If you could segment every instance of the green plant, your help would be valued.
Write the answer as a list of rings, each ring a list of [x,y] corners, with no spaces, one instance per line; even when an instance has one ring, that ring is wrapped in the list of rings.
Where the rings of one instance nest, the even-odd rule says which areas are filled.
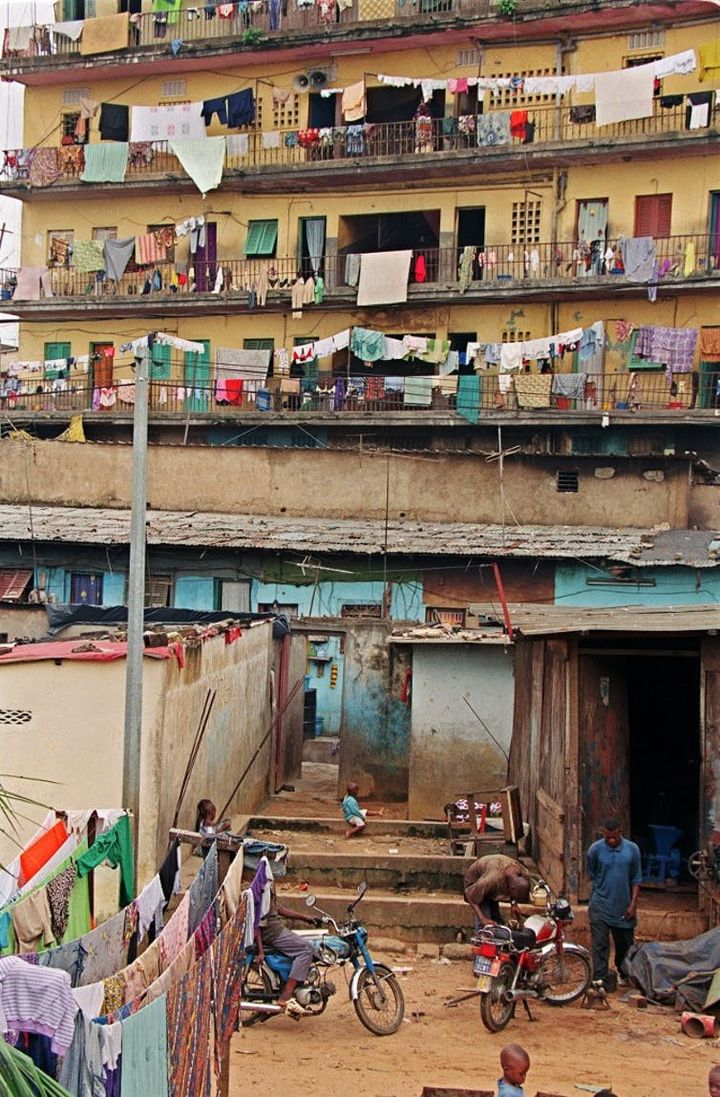
[[[243,46],[252,47],[260,43],[263,37],[263,31],[256,27],[249,27],[241,34],[241,43]]]
[[[38,1069],[29,1057],[0,1039],[0,1097],[70,1097],[68,1091],[53,1079]]]
[[[517,8],[517,0],[499,0],[498,6],[500,13],[504,16],[509,18],[515,15]]]

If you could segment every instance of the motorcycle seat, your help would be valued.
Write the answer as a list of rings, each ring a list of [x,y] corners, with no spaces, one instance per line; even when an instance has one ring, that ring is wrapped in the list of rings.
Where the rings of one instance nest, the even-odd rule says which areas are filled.
[[[511,944],[517,950],[534,948],[537,942],[535,931],[528,928],[516,929],[503,925],[493,925],[485,928],[481,934],[472,939],[473,944],[481,944],[485,941],[492,940],[496,945]]]

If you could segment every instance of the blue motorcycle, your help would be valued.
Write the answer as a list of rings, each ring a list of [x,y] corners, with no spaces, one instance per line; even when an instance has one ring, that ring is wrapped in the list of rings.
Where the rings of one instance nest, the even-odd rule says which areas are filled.
[[[360,1020],[371,1033],[380,1036],[391,1035],[399,1029],[404,1015],[404,995],[396,977],[388,966],[374,962],[367,946],[368,932],[354,916],[355,908],[367,890],[367,884],[363,882],[358,887],[357,898],[347,906],[347,919],[340,925],[327,913],[317,908],[315,895],[308,895],[305,905],[318,910],[324,929],[299,932],[313,942],[315,960],[306,980],[295,989],[294,997],[309,1015],[319,1015],[324,1012],[330,997],[336,993],[336,986],[327,976],[332,968],[341,968],[345,974],[351,1001]],[[263,963],[259,962],[250,954],[241,991],[241,1016],[244,1027],[265,1021],[281,1012],[276,1002],[289,975],[292,961],[282,953],[266,948]]]

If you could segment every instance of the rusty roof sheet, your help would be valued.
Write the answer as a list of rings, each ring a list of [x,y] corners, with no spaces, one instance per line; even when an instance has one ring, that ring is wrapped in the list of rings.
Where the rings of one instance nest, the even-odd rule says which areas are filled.
[[[652,547],[654,532],[647,529],[570,526],[531,526],[503,527],[493,524],[453,523],[402,520],[386,523],[381,520],[346,518],[327,518],[149,510],[147,525],[149,545],[214,547],[220,549],[260,549],[334,553],[377,554],[387,550],[390,554],[473,555],[500,557],[598,558],[625,559]],[[0,507],[1,539],[9,542],[30,541],[87,544],[129,544],[130,512],[122,509],[5,505]]]

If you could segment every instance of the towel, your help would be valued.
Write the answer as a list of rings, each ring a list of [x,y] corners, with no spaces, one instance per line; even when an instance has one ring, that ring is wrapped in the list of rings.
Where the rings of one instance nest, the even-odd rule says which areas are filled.
[[[89,273],[105,269],[104,250],[103,242],[94,240],[79,240],[74,243],[73,252],[73,264],[76,270],[81,273]]]
[[[164,244],[159,243],[155,233],[148,233],[136,238],[135,241],[135,262],[141,265],[148,265],[166,260],[166,248]]]
[[[63,35],[72,41],[78,41],[81,37],[84,25],[84,20],[74,20],[72,21],[65,21],[56,23],[50,27],[51,33]]]
[[[650,66],[637,67],[595,75],[596,111],[596,125],[601,126],[629,120],[650,117],[653,113],[654,76],[652,71],[646,71]]]
[[[128,163],[129,147],[124,141],[115,143],[91,145],[85,146],[85,167],[80,179],[86,183],[120,183],[124,181]]]
[[[342,100],[342,113],[343,117],[346,122],[356,122],[364,117],[366,112],[366,104],[365,85],[364,81],[359,81],[343,89]]]
[[[632,281],[647,282],[652,278],[656,257],[656,247],[654,237],[626,238],[621,239],[619,243],[626,278]]]
[[[151,106],[136,106],[132,107],[131,141],[136,142],[168,140],[180,138],[190,138],[201,139],[206,136],[201,102],[186,103]]]
[[[702,83],[708,75],[711,79],[717,78],[717,70],[720,69],[720,42],[716,37],[713,41],[702,44],[698,48],[699,62],[699,79]]]
[[[405,379],[404,392],[404,402],[405,406],[417,406],[428,407],[431,405],[432,395],[433,377],[424,376],[426,377],[408,377]]]
[[[102,103],[100,110],[99,129],[102,140],[109,140],[127,142],[129,134],[129,109],[127,105],[112,103]]]
[[[553,375],[549,374],[524,374],[516,375],[514,381],[517,400],[519,408],[545,408],[550,406],[550,399]]]
[[[127,49],[128,45],[129,13],[125,12],[100,18],[88,19],[84,21],[82,35],[80,41],[80,55],[87,56],[117,50]]]
[[[39,266],[21,267],[17,275],[17,282],[13,297],[18,300],[39,300],[41,283],[43,284],[45,296],[52,296],[48,281],[48,268]]]
[[[203,195],[217,188],[221,183],[226,149],[226,137],[205,137],[201,140],[184,138],[169,141],[170,151],[177,157],[185,171]]]
[[[24,26],[15,26],[7,28],[7,47],[10,52],[23,52],[29,49],[33,40],[34,30],[34,26],[30,25]]]
[[[407,302],[408,293],[408,280],[412,255],[412,250],[404,250],[371,254],[363,254],[360,258],[360,273],[357,302],[358,306],[366,306]]]
[[[581,400],[584,398],[585,386],[585,374],[581,373],[574,373],[572,374],[555,374],[552,378],[552,392],[554,395],[577,400]]]
[[[133,256],[135,249],[135,237],[123,239],[108,240],[104,241],[104,268],[109,278],[118,282],[124,274],[130,260]]]
[[[700,357],[702,361],[713,362],[720,362],[720,327],[700,328]]]

